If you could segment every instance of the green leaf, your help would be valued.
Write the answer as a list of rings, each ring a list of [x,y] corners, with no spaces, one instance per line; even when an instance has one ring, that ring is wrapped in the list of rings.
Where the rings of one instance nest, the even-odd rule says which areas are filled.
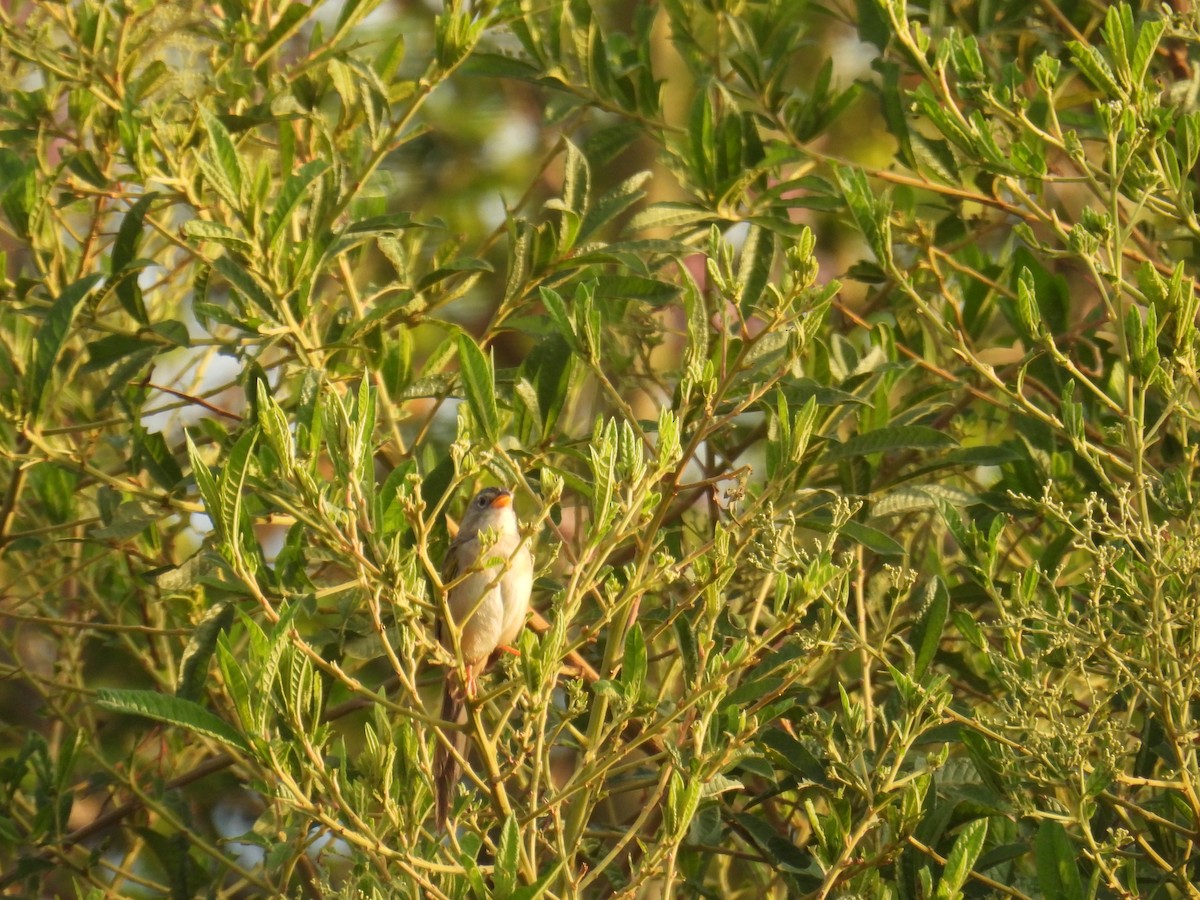
[[[160,486],[169,491],[174,489],[183,479],[183,473],[166,443],[165,439],[161,432],[149,432],[139,426],[133,429],[133,437],[137,454],[137,462]]]
[[[758,227],[751,227],[744,242],[739,262],[737,276],[737,303],[744,316],[749,317],[760,298],[770,276],[774,259],[777,236]]]
[[[650,177],[650,172],[640,172],[615,187],[589,208],[583,218],[577,239],[578,243],[585,241],[599,229],[641,199],[645,193],[641,188]]]
[[[366,235],[394,233],[411,227],[415,227],[419,224],[413,221],[410,213],[402,212],[398,213],[375,216],[353,222],[345,230],[344,235]]]
[[[542,422],[542,439],[549,439],[554,433],[554,428],[567,397],[575,358],[568,343],[556,333],[541,341],[531,350],[522,367],[529,373],[536,391],[536,399]]]
[[[888,44],[893,38],[893,31],[891,23],[887,20],[886,3],[882,3],[877,0],[855,0],[856,13],[854,20],[857,24],[859,38],[865,43],[872,44],[882,51],[886,49]]]
[[[572,350],[579,351],[580,347],[579,341],[575,333],[574,324],[562,298],[558,293],[548,288],[540,287],[539,292],[542,303],[561,336],[568,344]]]
[[[242,187],[247,179],[243,163],[238,154],[231,136],[219,118],[205,109],[201,109],[200,114],[209,138],[209,147],[217,167],[207,167],[205,175],[217,174],[217,183],[213,185],[235,209],[240,209]]]
[[[244,737],[223,720],[193,701],[149,690],[101,689],[97,692],[96,703],[103,708],[120,713],[140,716],[180,727],[206,737],[216,740],[229,747],[244,752],[250,752],[250,747]]]
[[[461,381],[465,396],[476,422],[489,442],[496,443],[499,438],[499,417],[496,402],[493,369],[490,361],[470,336],[461,333],[457,342]]]
[[[242,489],[251,458],[251,452],[258,436],[258,429],[247,429],[241,436],[230,451],[220,477],[218,514],[221,518],[225,538],[231,545],[236,542],[240,527],[242,496]]]
[[[165,833],[146,826],[134,826],[132,831],[149,849],[150,861],[166,880],[169,891],[163,891],[164,896],[178,897],[193,896],[204,891],[211,883],[211,876],[200,864],[191,852],[190,842],[178,840],[177,835]]]
[[[185,429],[185,437],[188,456],[203,504],[217,534],[220,539],[225,540],[224,526],[220,514],[220,497],[216,481],[208,467],[202,460],[190,434]]]
[[[103,369],[124,358],[137,356],[144,365],[160,351],[168,349],[160,342],[124,334],[110,334],[105,337],[87,344],[88,361],[82,367],[82,372],[89,373]]]
[[[825,784],[828,779],[826,766],[798,739],[775,727],[762,734],[761,742],[773,752],[772,759],[799,780],[821,785]]]
[[[221,223],[199,219],[192,219],[184,223],[183,232],[190,239],[195,242],[209,241],[220,245],[236,253],[249,254],[253,248],[252,242],[229,227]]]
[[[821,885],[821,879],[814,877],[814,861],[811,853],[780,837],[776,827],[759,817],[745,813],[731,812],[730,819],[742,834],[763,853],[769,863],[775,868],[798,876],[803,886],[812,891]]]
[[[104,190],[109,186],[109,180],[100,169],[93,155],[88,151],[84,150],[71,155],[66,164],[67,169],[94,187]]]
[[[285,470],[290,470],[295,460],[294,446],[286,415],[274,398],[266,381],[262,379],[255,379],[257,402],[258,423],[269,445],[284,466]]]
[[[857,435],[840,444],[833,444],[825,451],[825,460],[834,461],[852,457],[902,450],[938,450],[958,446],[957,440],[944,432],[925,426],[906,425],[888,427]]]
[[[675,299],[681,293],[681,286],[637,275],[603,275],[596,276],[594,298],[598,300],[603,299],[632,299],[643,300],[654,305],[662,305]]]
[[[88,532],[90,538],[98,540],[124,541],[139,535],[160,518],[160,513],[141,501],[130,501],[120,505],[110,519],[103,527]]]
[[[964,827],[952,846],[934,896],[939,900],[951,900],[960,896],[961,889],[980,854],[988,831],[988,819],[980,818],[972,821]]]
[[[640,623],[635,622],[626,634],[623,661],[620,678],[626,702],[636,704],[640,699],[647,671],[647,650]]]
[[[133,266],[143,233],[144,218],[150,206],[159,195],[155,192],[150,192],[140,197],[125,214],[113,245],[110,262],[110,271],[116,282],[115,292],[123,308],[141,324],[145,325],[149,322],[137,280],[137,272],[142,268]]]
[[[1131,62],[1131,80],[1133,85],[1137,87],[1142,85],[1166,27],[1166,22],[1161,18],[1149,18],[1141,24]]]
[[[498,845],[494,874],[494,889],[496,897],[502,898],[511,896],[517,885],[520,843],[520,831],[514,813],[509,813],[502,828]]]
[[[840,533],[870,550],[874,553],[881,556],[902,556],[906,553],[903,546],[889,535],[877,529],[859,522],[851,520],[842,525]]]
[[[1073,61],[1086,77],[1110,99],[1121,99],[1123,94],[1111,69],[1097,48],[1077,41],[1068,41],[1067,45]]]
[[[891,259],[891,243],[890,226],[891,204],[886,194],[879,194],[871,186],[863,170],[838,167],[834,171],[836,181],[856,225],[867,241],[879,265],[886,269]]]
[[[259,58],[255,63],[255,68],[259,68],[272,57],[281,45],[298,31],[307,18],[317,12],[317,4],[309,4],[298,2],[293,2],[287,6],[275,24],[268,33],[260,48]]]
[[[54,300],[37,334],[33,352],[33,360],[26,374],[28,405],[31,414],[35,416],[39,413],[44,393],[49,382],[56,362],[66,342],[76,315],[84,300],[104,276],[96,273],[73,282]]]
[[[221,274],[238,295],[261,313],[277,319],[276,305],[266,291],[246,268],[228,256],[221,256],[213,262],[213,268]]]
[[[259,698],[270,697],[275,687],[284,656],[290,645],[290,637],[294,620],[302,605],[298,601],[280,605],[278,621],[272,626],[269,636],[257,631],[250,632],[255,639],[251,642],[253,647],[251,658],[256,666],[255,686]],[[262,731],[267,728],[269,707],[267,703],[260,703],[254,720],[256,729]]]
[[[534,884],[518,887],[510,896],[510,900],[538,900],[545,895],[550,886],[557,878],[563,864],[560,858],[544,872]]]
[[[913,667],[909,674],[918,681],[923,677],[934,657],[939,646],[942,633],[949,611],[950,600],[949,593],[945,585],[939,577],[933,576],[926,585],[918,617],[912,629],[910,641],[915,655]]]
[[[679,228],[685,226],[721,220],[714,212],[698,204],[682,202],[660,202],[652,205],[635,216],[628,227],[632,231],[638,231],[652,229]]]
[[[696,636],[691,623],[684,616],[680,616],[675,619],[673,628],[683,667],[686,685],[693,685],[699,673],[699,653]]]
[[[562,203],[565,209],[583,217],[587,209],[590,190],[590,170],[586,159],[583,154],[570,140],[564,139],[566,151],[564,163],[564,177]]]
[[[254,734],[266,734],[255,717],[255,709],[265,706],[266,696],[257,692],[251,693],[245,671],[234,651],[230,646],[228,632],[223,630],[217,633],[216,654],[218,666],[221,672],[223,685],[229,696],[243,729]]]
[[[1062,825],[1047,818],[1040,823],[1034,839],[1034,849],[1038,883],[1044,900],[1083,900],[1085,894],[1077,865],[1075,861],[1076,851]]]
[[[214,653],[219,635],[231,626],[234,615],[234,605],[226,601],[218,601],[207,610],[193,631],[180,657],[179,673],[175,689],[176,696],[186,700],[196,701],[203,696],[208,667]]]
[[[322,160],[312,160],[304,165],[298,172],[291,173],[281,189],[268,222],[267,229],[270,244],[274,246],[276,241],[286,236],[286,229],[294,211],[312,182],[327,170],[328,164]]]

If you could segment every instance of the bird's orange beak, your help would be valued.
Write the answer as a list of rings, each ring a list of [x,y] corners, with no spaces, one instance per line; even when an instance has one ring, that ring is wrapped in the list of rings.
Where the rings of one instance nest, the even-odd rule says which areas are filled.
[[[509,491],[503,491],[497,495],[491,504],[491,508],[498,509],[510,506],[512,504],[513,494]]]

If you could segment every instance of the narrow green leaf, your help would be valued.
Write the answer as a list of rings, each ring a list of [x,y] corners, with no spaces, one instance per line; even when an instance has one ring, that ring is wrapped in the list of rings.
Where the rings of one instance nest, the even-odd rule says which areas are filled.
[[[716,221],[720,218],[710,210],[698,204],[682,202],[660,202],[652,205],[634,216],[629,226],[631,231],[666,228],[676,228],[706,222]]]
[[[251,692],[246,674],[237,656],[229,646],[228,631],[222,630],[217,634],[216,651],[217,662],[221,672],[223,684],[232,702],[242,728],[250,733],[262,735],[266,733],[264,728],[260,727],[260,721],[256,716],[256,710],[261,710],[266,704],[266,696],[257,692]]]
[[[645,193],[641,188],[650,177],[651,172],[640,172],[622,182],[589,207],[581,223],[577,240],[581,242],[585,241],[598,230],[641,199]]]
[[[642,300],[659,307],[675,299],[682,290],[680,286],[655,279],[632,274],[616,275],[600,274],[595,279],[595,287],[594,298],[598,300],[611,299],[627,300],[631,299]]]
[[[769,279],[775,255],[776,236],[756,226],[750,228],[745,240],[739,260],[737,276],[737,303],[744,316],[750,317]]]
[[[84,149],[70,156],[66,164],[66,168],[92,186],[103,190],[107,189],[110,181],[98,165],[92,153]]]
[[[290,637],[294,619],[301,606],[300,602],[293,602],[289,604],[282,604],[279,609],[279,619],[272,627],[269,636],[256,633],[251,656],[255,664],[256,675],[255,684],[258,696],[262,698],[270,697],[275,688],[284,656],[290,645]],[[266,728],[269,708],[265,702],[258,706],[254,721],[257,729],[262,730]]]
[[[354,466],[354,477],[357,483],[362,485],[368,497],[373,493],[374,469],[373,444],[372,438],[374,433],[376,411],[375,394],[371,389],[371,379],[365,372],[360,381],[353,413],[351,455]]]
[[[509,813],[502,828],[498,845],[494,874],[494,896],[502,898],[511,896],[517,885],[520,843],[520,831],[514,813]]]
[[[184,223],[183,230],[185,236],[197,243],[207,241],[216,243],[236,253],[249,254],[253,248],[252,242],[229,227],[221,223],[199,219],[192,219]]]
[[[1142,23],[1138,32],[1136,44],[1131,63],[1131,81],[1135,88],[1142,85],[1166,27],[1166,22],[1161,18],[1151,18]]]
[[[278,318],[276,305],[264,289],[245,267],[227,256],[222,256],[214,261],[213,268],[220,273],[234,290],[257,311],[274,319]]]
[[[410,213],[402,212],[398,213],[375,216],[353,222],[346,228],[344,235],[362,235],[394,233],[398,231],[417,226],[419,223],[413,221]]]
[[[927,583],[923,592],[921,608],[912,629],[910,641],[915,655],[914,664],[910,674],[918,682],[925,674],[937,651],[946,620],[949,614],[950,598],[946,586],[938,576],[933,576]]]
[[[235,542],[240,529],[240,523],[242,499],[242,489],[251,458],[251,452],[258,436],[258,429],[248,429],[241,436],[230,451],[220,477],[219,488],[219,505],[218,510],[226,538],[231,544]]]
[[[79,309],[91,290],[103,280],[103,275],[97,273],[85,277],[69,285],[53,302],[42,324],[37,332],[32,362],[26,373],[26,383],[29,411],[35,416],[39,413],[46,388],[50,382],[54,366],[66,342]]]
[[[220,514],[220,496],[216,481],[208,467],[200,457],[189,433],[185,429],[185,437],[188,455],[203,504],[219,539],[224,540],[226,536]]]
[[[1097,48],[1077,41],[1069,41],[1067,45],[1073,60],[1086,77],[1110,99],[1121,99],[1123,94],[1111,69]]]
[[[699,673],[699,653],[696,636],[691,624],[685,616],[679,616],[675,620],[673,629],[683,665],[685,680],[687,685],[693,685]]]
[[[234,614],[234,604],[220,600],[208,609],[197,624],[180,657],[179,674],[176,682],[175,695],[186,700],[197,701],[203,696],[208,667],[214,653],[219,635],[230,627]]]
[[[876,554],[882,556],[904,556],[905,548],[892,537],[877,529],[859,522],[851,520],[843,524],[841,528],[841,534],[860,544]]]
[[[549,336],[534,347],[526,358],[523,368],[530,373],[536,392],[537,407],[541,415],[542,437],[547,439],[551,437],[567,396],[575,358],[568,343],[558,334]]]
[[[328,168],[328,164],[322,160],[312,160],[304,165],[299,171],[290,174],[281,189],[268,222],[267,229],[270,245],[274,245],[279,240],[286,236],[286,229],[294,211],[306,192],[310,184]]]
[[[1034,848],[1038,881],[1042,896],[1048,900],[1084,900],[1085,894],[1077,865],[1075,861],[1076,851],[1062,825],[1052,820],[1046,819],[1041,822],[1034,839]]]
[[[615,463],[617,448],[615,422],[611,419],[603,424],[598,420],[594,429],[589,451],[593,488],[593,512],[594,532],[589,540],[595,541],[599,540],[616,510],[612,507],[615,489]]]
[[[547,892],[551,884],[557,879],[563,864],[560,858],[545,871],[534,884],[518,887],[510,896],[510,900],[540,900]]]
[[[127,357],[138,356],[145,364],[159,352],[167,349],[163,343],[125,334],[110,334],[105,337],[87,344],[88,361],[82,367],[83,373],[92,372],[106,368],[114,363]]]
[[[1126,3],[1121,2],[1110,4],[1107,8],[1102,32],[1117,71],[1127,82],[1130,74],[1130,60],[1134,38],[1134,27],[1132,11]]]
[[[224,198],[239,210],[242,187],[247,179],[243,163],[238,154],[234,143],[229,133],[218,117],[207,110],[200,109],[201,117],[209,138],[209,147],[215,160],[217,169],[225,184],[215,187],[227,189],[228,195]]]
[[[283,464],[286,470],[290,470],[295,460],[294,446],[286,415],[272,395],[266,381],[257,378],[255,382],[257,398],[258,422],[268,443]]]
[[[110,262],[110,271],[116,281],[115,292],[123,308],[141,324],[148,324],[148,318],[142,299],[136,273],[141,268],[132,266],[143,234],[144,218],[150,206],[159,195],[155,192],[150,192],[140,197],[125,214],[113,245]]]
[[[573,350],[578,351],[580,346],[579,341],[575,333],[574,325],[561,296],[556,292],[548,288],[540,287],[539,292],[543,305],[554,323],[559,333]]]
[[[883,428],[857,435],[840,444],[832,444],[825,454],[825,460],[831,461],[883,452],[903,450],[936,450],[959,446],[957,441],[945,432],[925,426],[908,425]]]
[[[972,821],[963,828],[953,844],[935,893],[936,900],[951,900],[960,896],[961,889],[964,884],[981,852],[988,830],[988,819],[980,818]]]
[[[1027,339],[1039,339],[1046,331],[1037,297],[1033,275],[1028,267],[1023,267],[1018,277],[1017,304],[1018,318]]]
[[[148,472],[155,482],[167,490],[173,490],[183,479],[183,474],[178,463],[171,452],[161,432],[149,432],[137,425],[133,430],[133,437],[136,453],[136,463]]]
[[[835,179],[858,228],[866,239],[879,264],[886,268],[891,258],[890,216],[891,204],[886,194],[878,194],[871,186],[863,170],[839,167],[834,170]]]
[[[565,148],[563,193],[562,202],[565,209],[575,213],[582,219],[587,210],[590,190],[590,170],[586,159],[581,151],[569,140],[564,139]]]
[[[825,785],[829,779],[827,767],[812,752],[804,743],[776,726],[768,730],[761,736],[762,743],[774,752],[773,761],[801,781],[808,781],[818,785]]]
[[[131,501],[121,504],[103,527],[94,529],[88,533],[90,538],[97,540],[125,541],[142,533],[151,525],[158,521],[161,513],[141,501]]]
[[[471,337],[464,333],[459,335],[457,343],[461,377],[465,398],[479,427],[490,442],[495,443],[499,437],[499,417],[496,403],[494,377],[491,363]]]
[[[100,689],[97,693],[96,703],[103,708],[120,713],[140,716],[180,727],[218,741],[234,749],[249,753],[250,748],[244,737],[223,720],[195,702],[155,691],[133,690]]]
[[[641,696],[647,671],[647,649],[640,623],[634,622],[626,635],[620,680],[626,701],[631,704],[637,703]]]
[[[318,5],[294,2],[289,4],[269,31],[260,48],[259,58],[255,63],[255,68],[259,68],[272,57],[283,43],[296,33],[307,19],[317,11]]]

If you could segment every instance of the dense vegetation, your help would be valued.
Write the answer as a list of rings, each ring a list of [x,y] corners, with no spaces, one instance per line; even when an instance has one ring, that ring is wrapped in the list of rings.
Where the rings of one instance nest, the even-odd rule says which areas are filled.
[[[0,14],[0,885],[23,896],[546,896],[1184,897],[1200,895],[1200,518],[1197,513],[1197,295],[1200,20],[1188,4],[750,0],[722,3],[453,2],[436,14],[423,4],[13,0]],[[447,652],[434,639],[441,553],[469,495],[482,484],[512,485],[539,564],[533,624],[486,678],[468,724],[474,755],[446,836],[433,830],[430,773]]]

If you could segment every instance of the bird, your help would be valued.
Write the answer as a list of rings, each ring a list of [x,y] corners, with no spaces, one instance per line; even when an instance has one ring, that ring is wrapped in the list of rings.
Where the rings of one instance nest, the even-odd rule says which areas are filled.
[[[458,631],[458,647],[461,652],[465,683],[461,683],[456,670],[448,673],[443,690],[442,719],[460,726],[466,724],[466,698],[475,696],[477,678],[497,649],[511,646],[525,625],[533,581],[533,558],[526,540],[522,537],[513,505],[513,492],[505,488],[487,487],[477,493],[468,506],[458,531],[448,548],[442,569],[442,581],[447,594],[443,609],[447,611]],[[460,775],[459,760],[466,755],[467,733],[459,727],[451,735],[455,753],[439,742],[435,755],[436,818],[439,829],[445,829],[455,785]],[[454,643],[449,623],[441,620],[438,629],[439,640],[453,655]],[[486,531],[495,535],[495,543],[486,543],[480,539]]]

